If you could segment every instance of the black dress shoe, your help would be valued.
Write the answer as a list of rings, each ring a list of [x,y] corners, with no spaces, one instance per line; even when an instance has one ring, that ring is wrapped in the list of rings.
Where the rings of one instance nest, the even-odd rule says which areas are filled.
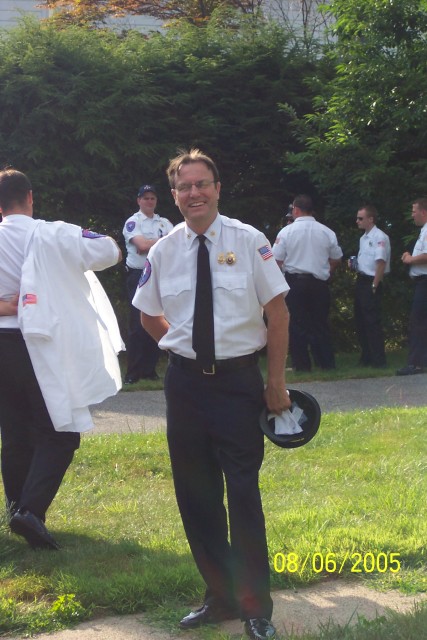
[[[140,378],[138,377],[132,378],[134,377],[126,376],[124,380],[124,383],[125,385],[134,384],[138,382]]]
[[[223,621],[238,618],[240,617],[237,609],[233,608],[229,608],[208,604],[203,604],[200,608],[184,617],[179,624],[180,628],[185,629],[193,629],[205,624],[216,624]]]
[[[424,373],[424,369],[421,367],[413,365],[408,365],[406,366],[401,368],[396,371],[396,375],[399,376],[404,376],[411,375],[420,374]]]
[[[58,550],[60,547],[48,531],[42,520],[27,510],[22,512],[18,511],[12,516],[10,523],[10,528],[15,534],[23,536],[31,547],[35,549],[41,548],[54,550]]]
[[[276,630],[271,621],[265,618],[254,618],[246,621],[245,624],[245,631],[249,638],[253,640],[267,640],[272,639],[276,637]]]

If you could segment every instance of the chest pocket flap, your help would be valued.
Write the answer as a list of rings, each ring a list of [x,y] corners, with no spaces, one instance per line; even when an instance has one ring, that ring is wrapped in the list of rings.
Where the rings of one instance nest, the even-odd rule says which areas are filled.
[[[241,316],[244,311],[248,309],[249,304],[247,286],[247,273],[234,273],[212,272],[212,282],[215,293],[214,296],[214,303],[218,310],[219,315],[225,317],[234,317]]]
[[[183,275],[173,278],[167,278],[160,280],[160,293],[165,316],[171,321],[179,323],[185,319],[194,305],[194,293],[192,290],[192,281],[190,275]]]

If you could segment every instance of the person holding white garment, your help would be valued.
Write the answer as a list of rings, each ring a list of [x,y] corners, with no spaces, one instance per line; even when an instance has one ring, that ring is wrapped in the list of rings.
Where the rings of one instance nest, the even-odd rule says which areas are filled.
[[[45,402],[46,388],[42,394],[43,380],[38,381],[22,330],[22,316],[29,312],[35,320],[37,307],[54,309],[62,305],[75,306],[74,315],[55,324],[51,317],[39,323],[36,331],[47,333],[41,338],[49,350],[54,342],[48,330],[48,323],[61,325],[61,344],[57,347],[62,357],[67,354],[57,381],[58,389],[68,376],[70,360],[84,360],[84,334],[96,335],[91,325],[102,324],[91,295],[91,287],[84,273],[92,269],[102,270],[121,261],[121,252],[113,239],[83,230],[67,223],[49,223],[33,219],[33,199],[31,183],[25,174],[13,169],[0,171],[0,209],[2,216],[0,227],[0,358],[2,365],[0,372],[0,399],[1,469],[11,529],[14,533],[23,536],[32,548],[58,549],[59,545],[45,526],[46,513],[57,492],[80,441],[79,429],[71,421],[66,430],[56,430]],[[74,291],[66,284],[53,295],[47,287],[22,291],[22,270],[31,260],[37,274],[50,264],[52,283],[58,274],[68,271],[74,279]],[[56,233],[61,244],[53,254],[44,249],[44,235],[53,242]],[[68,323],[69,330],[74,332],[75,342],[68,345],[63,325]],[[106,353],[107,336],[100,336],[97,351]],[[80,297],[76,287],[81,281],[88,293]],[[69,404],[74,407],[78,400],[72,397]],[[115,381],[110,390],[118,390]],[[81,319],[90,318],[90,325]],[[21,295],[17,306],[17,291]],[[54,387],[50,395],[56,395]]]

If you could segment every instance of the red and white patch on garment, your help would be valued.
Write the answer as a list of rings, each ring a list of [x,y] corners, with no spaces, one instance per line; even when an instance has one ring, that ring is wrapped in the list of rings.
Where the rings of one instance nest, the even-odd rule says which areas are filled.
[[[22,299],[23,305],[24,306],[26,306],[28,304],[37,304],[37,295],[35,294],[25,294]]]
[[[258,251],[260,254],[263,260],[268,260],[268,259],[273,257],[273,255],[271,249],[268,245],[266,245],[258,249]]]

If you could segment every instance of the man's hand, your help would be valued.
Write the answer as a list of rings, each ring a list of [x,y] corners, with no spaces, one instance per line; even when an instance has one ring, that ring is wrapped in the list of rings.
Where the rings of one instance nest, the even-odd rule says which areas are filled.
[[[279,415],[284,411],[290,408],[291,404],[291,401],[286,389],[284,380],[283,379],[277,384],[272,384],[270,380],[265,389],[264,397],[268,410],[272,413]]]
[[[404,252],[401,258],[402,262],[405,264],[411,264],[412,262],[412,255],[408,252]]]

